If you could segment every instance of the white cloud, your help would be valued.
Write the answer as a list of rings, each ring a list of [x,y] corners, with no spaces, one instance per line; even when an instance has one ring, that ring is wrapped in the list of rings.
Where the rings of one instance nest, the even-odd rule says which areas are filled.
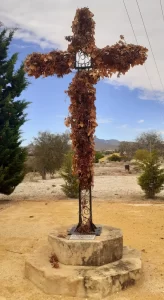
[[[142,119],[140,120],[138,120],[138,122],[139,124],[144,123],[144,120]]]
[[[127,42],[131,43],[135,43],[135,39],[122,1],[118,0],[94,0],[46,0],[20,0],[7,0],[1,1],[0,20],[7,26],[16,26],[20,28],[16,33],[16,37],[25,41],[38,44],[43,48],[48,48],[52,49],[56,47],[66,50],[67,44],[63,36],[71,34],[71,25],[77,7],[81,7],[88,6],[95,15],[96,27],[96,43],[98,47],[103,47],[108,44],[111,45],[119,39],[120,34],[124,35]],[[139,44],[146,46],[149,50],[146,66],[153,87],[153,91],[148,78],[144,66],[138,66],[131,69],[126,75],[119,78],[115,76],[107,81],[117,87],[121,85],[127,86],[131,89],[139,88],[141,91],[139,95],[140,98],[146,100],[146,99],[157,100],[164,102],[164,94],[150,49],[149,45],[135,0],[126,0],[126,5],[132,21]],[[155,0],[138,1],[148,33],[153,50],[162,80],[164,77],[164,58],[163,60],[164,45],[161,41],[163,40],[164,24],[159,1]]]
[[[139,98],[143,100],[154,100],[162,102],[164,102],[164,92],[162,91],[156,91],[142,90],[141,92],[140,90]]]

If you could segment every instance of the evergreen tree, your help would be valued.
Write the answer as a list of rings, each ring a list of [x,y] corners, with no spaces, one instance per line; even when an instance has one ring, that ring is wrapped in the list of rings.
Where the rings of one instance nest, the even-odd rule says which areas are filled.
[[[138,178],[138,182],[142,189],[145,193],[145,195],[147,198],[151,198],[153,199],[157,193],[158,193],[163,189],[164,179],[164,169],[161,168],[161,165],[157,153],[153,152],[154,153],[150,153],[148,157],[140,162],[140,166],[143,172],[141,176]]]
[[[9,31],[3,28],[0,32],[0,193],[8,195],[12,193],[17,185],[21,182],[24,176],[24,164],[26,157],[26,151],[21,145],[21,139],[20,141],[21,134],[20,127],[25,123],[26,119],[26,115],[24,111],[27,107],[29,103],[24,100],[16,100],[15,98],[20,96],[21,93],[28,85],[25,75],[23,64],[21,65],[19,69],[15,71],[15,65],[17,61],[18,56],[17,52],[8,59],[8,50],[14,34],[14,31]]]
[[[65,155],[65,158],[62,170],[61,175],[65,182],[65,183],[66,184],[62,185],[62,189],[66,195],[67,196],[71,198],[78,198],[79,185],[77,176],[73,174],[72,169],[72,152],[69,152],[69,153]]]

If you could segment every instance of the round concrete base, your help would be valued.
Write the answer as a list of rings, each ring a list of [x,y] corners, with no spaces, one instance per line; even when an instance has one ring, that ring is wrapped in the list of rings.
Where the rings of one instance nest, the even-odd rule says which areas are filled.
[[[97,267],[77,266],[70,266],[59,263],[59,269],[53,269],[48,259],[52,253],[52,249],[49,247],[44,247],[39,251],[34,253],[25,263],[25,276],[44,292],[50,294],[74,297],[77,299],[83,298],[101,300],[107,297],[111,294],[126,288],[130,285],[133,285],[140,278],[141,270],[141,262],[140,253],[136,250],[124,247],[123,252],[123,257],[116,262]]]
[[[48,237],[48,239],[52,247],[53,251],[56,255],[60,263],[67,265],[82,266],[99,266],[113,262],[118,260],[122,258],[123,248],[123,237],[122,233],[120,229],[107,226],[102,226],[102,232],[100,236],[96,236],[93,240],[71,240],[67,233],[67,227],[61,227],[53,231]]]

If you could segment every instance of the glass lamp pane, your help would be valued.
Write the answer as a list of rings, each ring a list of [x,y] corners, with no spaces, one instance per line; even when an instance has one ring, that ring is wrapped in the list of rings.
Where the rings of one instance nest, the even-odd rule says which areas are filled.
[[[83,68],[90,68],[91,66],[91,59],[90,55],[84,54],[83,52],[79,51],[76,53],[76,67],[77,69],[80,68],[78,69]]]

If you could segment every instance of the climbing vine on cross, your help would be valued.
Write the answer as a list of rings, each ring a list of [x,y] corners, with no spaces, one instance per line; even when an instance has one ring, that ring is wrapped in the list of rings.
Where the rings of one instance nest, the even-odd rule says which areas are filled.
[[[78,174],[80,191],[86,191],[85,196],[93,184],[93,176],[94,172],[93,168],[94,158],[94,137],[95,129],[97,125],[96,120],[96,109],[95,105],[96,95],[96,90],[94,86],[101,78],[109,78],[114,74],[120,75],[124,74],[132,67],[139,65],[143,65],[147,58],[147,49],[141,46],[126,43],[122,34],[119,41],[115,45],[98,48],[95,43],[95,23],[93,19],[93,13],[86,7],[83,8],[77,9],[74,20],[72,23],[72,29],[73,35],[65,37],[69,44],[66,51],[61,51],[57,50],[49,52],[48,54],[34,53],[28,56],[25,61],[25,70],[29,76],[35,76],[36,79],[41,76],[45,77],[55,75],[61,77],[72,72],[75,68],[77,53],[82,53],[90,58],[91,62],[91,67],[84,68],[77,72],[70,85],[67,92],[70,98],[71,103],[69,107],[69,115],[64,124],[71,127],[71,134],[72,146],[74,151],[73,166],[74,173]],[[84,195],[83,199],[80,198],[80,208],[79,223],[77,227],[79,232],[89,233],[94,231],[95,227],[92,222],[91,204]]]

